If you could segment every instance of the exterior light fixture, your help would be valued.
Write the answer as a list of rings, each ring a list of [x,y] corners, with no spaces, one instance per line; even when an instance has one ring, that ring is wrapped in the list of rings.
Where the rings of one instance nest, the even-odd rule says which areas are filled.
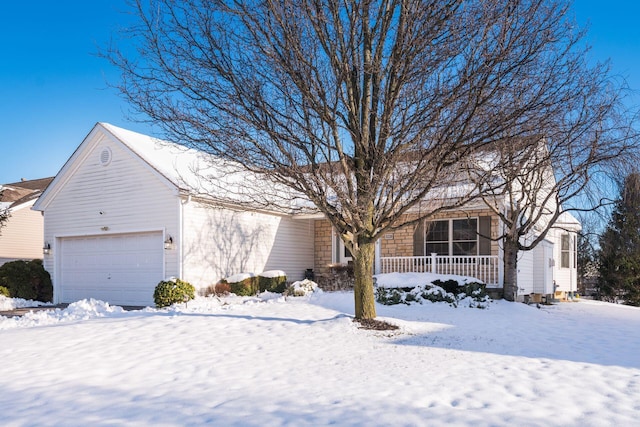
[[[164,248],[165,250],[169,250],[173,248],[173,240],[171,236],[167,236],[169,237],[164,241]]]
[[[47,255],[51,253],[51,246],[49,242],[45,242],[44,246],[43,247],[43,254]]]

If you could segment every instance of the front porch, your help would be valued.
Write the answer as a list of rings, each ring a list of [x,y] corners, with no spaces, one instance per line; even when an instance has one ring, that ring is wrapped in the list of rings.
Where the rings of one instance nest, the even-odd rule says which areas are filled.
[[[434,254],[427,256],[410,256],[376,257],[375,274],[394,273],[408,273],[412,272],[421,273],[448,274],[475,277],[486,284],[488,288],[502,288],[503,281],[502,277],[501,264],[498,256],[490,255],[468,256],[447,256]]]

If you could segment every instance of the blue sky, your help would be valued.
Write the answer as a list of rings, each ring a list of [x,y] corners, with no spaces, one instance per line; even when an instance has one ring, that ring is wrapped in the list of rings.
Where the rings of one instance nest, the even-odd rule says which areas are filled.
[[[34,1],[5,1],[0,8],[0,183],[16,182],[22,178],[33,179],[55,175],[97,121],[101,121],[145,133],[153,132],[148,126],[127,120],[130,114],[128,106],[106,82],[117,83],[119,73],[104,60],[95,55],[97,48],[106,46],[115,31],[131,21],[125,0],[65,0],[51,1],[38,0]],[[631,88],[640,91],[640,3],[633,0],[575,0],[573,10],[580,26],[590,22],[588,41],[593,47],[593,59],[600,60],[611,59],[614,73],[626,78]],[[636,95],[634,103],[640,104],[640,96]]]

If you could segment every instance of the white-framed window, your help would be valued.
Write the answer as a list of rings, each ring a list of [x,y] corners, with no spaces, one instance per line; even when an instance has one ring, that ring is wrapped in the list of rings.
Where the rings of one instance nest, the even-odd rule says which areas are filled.
[[[426,222],[425,250],[425,254],[437,253],[439,255],[466,255],[473,256],[478,255],[478,218],[463,218],[461,219],[451,219],[431,221]]]
[[[571,261],[573,258],[573,267],[577,266],[577,257],[578,253],[576,245],[577,245],[577,240],[568,233],[565,233],[560,236],[560,268],[572,268]]]

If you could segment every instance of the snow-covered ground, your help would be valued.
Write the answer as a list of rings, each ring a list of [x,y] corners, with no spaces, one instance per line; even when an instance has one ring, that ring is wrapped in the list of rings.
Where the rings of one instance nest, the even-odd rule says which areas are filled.
[[[326,426],[629,426],[640,425],[640,309],[591,301],[574,302],[540,307],[501,301],[491,303],[488,309],[454,308],[442,303],[418,305],[377,306],[379,316],[401,327],[397,332],[380,332],[358,329],[351,319],[354,296],[350,293],[321,293],[306,297],[286,299],[269,294],[262,298],[200,298],[183,307],[126,312],[97,301],[81,301],[64,310],[32,313],[20,318],[0,318],[0,426]]]

